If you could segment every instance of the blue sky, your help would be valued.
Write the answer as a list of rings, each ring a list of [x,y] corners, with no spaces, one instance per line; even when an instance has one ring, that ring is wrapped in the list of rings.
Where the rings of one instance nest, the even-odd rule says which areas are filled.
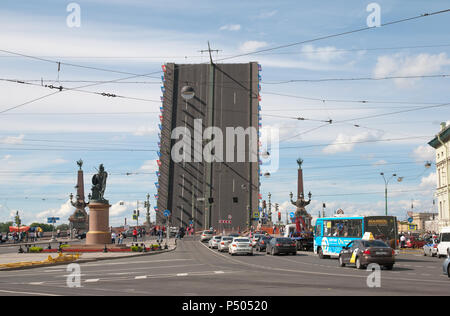
[[[442,78],[276,83],[280,81],[309,79],[408,76],[450,74],[450,22],[448,13],[265,53],[231,59],[226,62],[258,61],[262,66],[262,114],[264,128],[279,128],[281,140],[316,127],[324,123],[278,118],[269,115],[302,117],[318,120],[352,120],[344,124],[333,124],[280,143],[280,168],[268,179],[262,178],[262,195],[272,192],[272,200],[280,204],[282,212],[293,210],[287,201],[290,191],[296,192],[296,158],[304,158],[305,190],[313,192],[313,202],[309,210],[315,217],[325,201],[327,214],[341,207],[348,214],[384,214],[384,183],[379,172],[404,176],[403,182],[392,181],[389,186],[389,211],[403,219],[413,203],[416,211],[432,211],[433,192],[436,182],[435,165],[425,170],[424,161],[434,161],[434,154],[427,143],[439,129],[439,123],[450,119],[448,106],[368,119],[353,119],[450,101],[449,78]],[[367,5],[373,1],[323,1],[319,3],[307,1],[170,1],[112,0],[74,1],[81,6],[81,28],[69,28],[66,24],[68,1],[2,1],[0,6],[0,49],[57,61],[138,74],[156,73],[150,77],[139,77],[124,83],[105,84],[83,89],[94,92],[104,92],[149,100],[160,100],[160,66],[166,62],[192,63],[207,62],[207,56],[199,53],[210,41],[213,49],[221,50],[216,59],[366,27]],[[90,178],[101,162],[110,174],[106,196],[113,205],[111,223],[117,225],[130,218],[137,200],[143,201],[147,192],[154,196],[155,166],[159,102],[112,98],[67,90],[0,115],[0,221],[11,220],[14,210],[20,210],[26,224],[55,214],[65,220],[73,211],[66,198],[74,189],[78,159],[84,159],[86,193],[90,188]],[[58,84],[57,64],[0,53],[0,79],[19,79],[35,83]],[[381,23],[446,9],[446,1],[376,1],[381,6]],[[40,87],[0,81],[0,111],[56,91]],[[83,86],[92,81],[118,80],[128,75],[62,65],[58,82],[67,87]],[[324,100],[342,100],[325,102],[281,96],[272,93]],[[381,103],[358,103],[351,100],[377,101]],[[385,139],[402,139],[394,141],[379,141]],[[346,144],[327,146],[336,142]]]

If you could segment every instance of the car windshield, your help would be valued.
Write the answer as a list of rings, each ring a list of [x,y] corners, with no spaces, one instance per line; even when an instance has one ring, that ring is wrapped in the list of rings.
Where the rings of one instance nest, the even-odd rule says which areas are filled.
[[[287,238],[277,238],[276,240],[277,242],[286,243],[291,243],[292,241],[291,239]]]
[[[250,242],[250,240],[248,239],[235,239],[235,242]]]
[[[205,231],[202,233],[206,234],[210,234],[211,235],[214,233],[211,231]]]
[[[388,246],[383,242],[379,240],[374,240],[372,241],[362,241],[363,246],[366,247],[382,247],[387,248]]]
[[[222,240],[225,241],[229,241],[233,240],[233,237],[222,237],[221,241]]]
[[[221,236],[215,236],[214,239],[216,240],[220,240],[221,238]]]

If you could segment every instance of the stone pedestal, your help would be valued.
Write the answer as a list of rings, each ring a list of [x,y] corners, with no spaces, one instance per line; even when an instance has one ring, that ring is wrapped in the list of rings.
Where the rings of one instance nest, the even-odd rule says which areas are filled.
[[[89,231],[86,235],[86,245],[100,245],[111,244],[111,233],[109,227],[109,210],[110,206],[109,203],[91,202],[89,205],[90,214],[89,212]]]

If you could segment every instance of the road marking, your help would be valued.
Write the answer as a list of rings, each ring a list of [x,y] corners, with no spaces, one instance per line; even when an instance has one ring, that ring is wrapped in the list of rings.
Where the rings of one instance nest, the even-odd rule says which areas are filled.
[[[136,280],[141,279],[147,279],[147,276],[136,276],[135,278]]]
[[[41,285],[45,282],[30,282],[29,285]]]
[[[176,276],[186,276],[189,274],[187,273],[180,273],[176,274]]]
[[[88,279],[84,281],[86,282],[84,283],[92,283],[97,282],[100,280],[98,279]]]
[[[223,271],[214,271],[215,274],[222,274],[225,272]]]
[[[208,248],[204,244],[200,244],[209,250],[214,254],[225,258],[230,261],[233,261],[242,265],[244,265],[261,268],[262,269],[276,271],[280,271],[293,273],[306,274],[318,275],[329,276],[345,277],[362,278],[367,278],[367,274],[361,275],[340,274],[334,273],[329,273],[310,271],[298,270],[286,269],[271,267],[265,267],[258,265],[249,263],[225,256],[212,250]],[[391,279],[391,280],[404,281],[414,281],[430,283],[443,283],[447,281],[435,280],[419,279],[399,278]],[[284,259],[290,261],[292,260],[286,259]],[[448,276],[443,275],[446,277]]]
[[[44,293],[34,292],[26,292],[16,291],[0,290],[0,292],[4,293],[19,294],[30,295],[47,296],[59,296],[61,295],[53,294]]]

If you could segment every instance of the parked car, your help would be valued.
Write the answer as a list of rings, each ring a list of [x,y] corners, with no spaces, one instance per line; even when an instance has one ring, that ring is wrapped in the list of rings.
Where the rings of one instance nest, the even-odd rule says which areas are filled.
[[[258,241],[255,247],[255,249],[256,251],[261,252],[265,251],[268,243],[269,243],[272,238],[271,236],[262,236]]]
[[[428,243],[423,246],[424,254],[424,256],[429,256],[433,257],[438,255],[437,254],[438,240],[436,239],[431,238],[428,242]]]
[[[201,242],[208,241],[213,237],[214,233],[215,232],[208,230],[206,230],[202,232],[200,239]]]
[[[209,248],[213,249],[217,249],[218,247],[218,243],[221,239],[221,236],[214,236],[209,240],[208,244]]]
[[[449,250],[450,250],[450,227],[443,227],[439,236],[439,244],[437,248],[438,249],[437,254],[437,255],[439,258],[447,255]]]
[[[229,244],[233,241],[234,237],[230,236],[222,236],[219,242],[218,243],[217,248],[219,252],[222,252],[228,250]]]
[[[354,240],[347,245],[344,246],[339,255],[339,266],[343,267],[348,264],[355,264],[356,268],[361,269],[365,268],[368,264],[373,263],[379,264],[390,271],[395,263],[395,251],[381,240]]]
[[[230,255],[241,254],[253,255],[253,249],[252,244],[250,239],[245,237],[235,237],[231,243],[229,245],[228,250]]]
[[[268,254],[275,255],[284,253],[289,254],[296,255],[297,251],[297,249],[296,242],[289,238],[285,237],[273,237],[270,241],[266,246],[266,254]]]
[[[447,259],[444,261],[443,266],[443,270],[444,274],[446,274],[450,279],[450,250],[449,248],[447,255]]]

